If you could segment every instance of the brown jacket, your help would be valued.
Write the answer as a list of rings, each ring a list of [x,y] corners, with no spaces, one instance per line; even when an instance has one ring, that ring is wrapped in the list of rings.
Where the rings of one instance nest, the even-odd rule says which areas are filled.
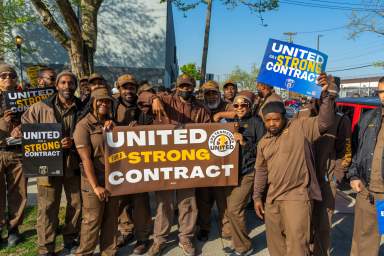
[[[313,146],[315,161],[315,166],[318,180],[321,186],[325,182],[333,180],[335,178],[340,181],[344,177],[344,173],[347,171],[347,167],[344,162],[347,148],[347,142],[350,141],[351,135],[351,123],[348,117],[341,113],[335,113],[335,122],[329,130],[317,140],[315,141]],[[308,118],[312,116],[316,116],[317,112],[315,104],[311,103],[303,107],[297,115],[297,118]]]
[[[33,104],[22,116],[21,121],[23,124],[46,123],[60,123],[61,120],[57,120],[55,116],[54,106],[57,95],[58,94],[54,94],[47,99],[37,103]],[[71,148],[71,149],[64,151],[64,175],[70,177],[75,175],[79,175],[79,171],[80,159],[77,152],[75,147]],[[82,104],[79,99],[76,98],[75,103],[77,111],[75,111],[71,124],[69,137],[73,137],[73,134],[78,117],[82,110]],[[37,180],[40,185],[50,185],[49,177],[41,177]]]
[[[294,119],[289,121],[282,133],[276,136],[268,133],[259,141],[255,168],[254,199],[262,199],[268,183],[267,202],[272,202],[275,200],[308,200],[310,199],[321,200],[321,192],[316,177],[314,166],[313,154],[309,145],[330,129],[335,121],[335,115],[329,113],[334,113],[334,96],[324,95],[323,102],[321,106],[319,116],[303,119]]]
[[[10,137],[10,135],[13,129],[20,124],[20,115],[17,115],[17,118],[10,123],[5,122],[4,113],[7,108],[5,102],[4,96],[2,92],[0,92],[0,147],[6,147],[6,138]]]
[[[209,110],[194,98],[189,102],[185,102],[180,99],[180,97],[175,94],[171,95],[166,95],[161,93],[157,94],[154,94],[150,92],[142,92],[139,97],[138,104],[150,105],[155,97],[160,98],[163,104],[165,111],[169,118],[161,118],[161,121],[157,116],[154,122],[156,124],[174,124],[199,123],[206,123],[211,121],[210,114]]]

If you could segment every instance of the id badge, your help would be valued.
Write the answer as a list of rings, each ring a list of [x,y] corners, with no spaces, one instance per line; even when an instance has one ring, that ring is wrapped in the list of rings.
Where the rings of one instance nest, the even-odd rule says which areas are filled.
[[[379,234],[382,235],[384,235],[384,200],[375,200],[376,212],[377,210],[378,226]]]

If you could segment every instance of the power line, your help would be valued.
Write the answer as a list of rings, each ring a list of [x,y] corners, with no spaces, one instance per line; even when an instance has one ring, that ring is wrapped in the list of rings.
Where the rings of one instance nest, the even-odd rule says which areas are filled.
[[[368,6],[376,7],[379,5],[371,4],[356,3],[344,2],[338,2],[322,0],[308,0],[308,1],[325,3],[332,4],[340,5],[353,6],[360,6],[358,7],[365,6],[365,7]]]
[[[338,58],[334,59],[332,59],[332,63],[342,62],[343,61],[348,60],[355,59],[363,57],[366,57],[366,55],[373,53],[379,52],[379,49],[382,49],[384,46],[384,45],[380,45],[382,46],[376,47],[375,46],[374,51],[371,47],[370,51],[365,52],[358,55],[351,56]]]
[[[307,31],[301,32],[297,32],[297,34],[307,34],[316,33],[325,32],[338,30],[343,29],[349,26],[346,25],[344,26],[338,27],[326,29],[314,31]]]
[[[326,72],[335,72],[346,71],[351,70],[364,68],[374,66],[373,64],[368,64],[370,65],[366,65],[354,67],[347,68],[336,70],[330,70]]]
[[[280,0],[280,3],[293,5],[306,7],[321,8],[336,10],[353,11],[371,12],[375,12],[383,10],[379,8],[355,7],[351,6],[349,7],[345,6],[341,6],[325,4],[321,4],[304,2],[298,1]]]

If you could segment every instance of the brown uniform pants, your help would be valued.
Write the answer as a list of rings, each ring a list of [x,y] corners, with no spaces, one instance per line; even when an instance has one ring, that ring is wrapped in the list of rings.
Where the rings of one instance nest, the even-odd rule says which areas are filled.
[[[313,213],[312,217],[313,239],[314,246],[313,253],[314,256],[330,256],[331,239],[330,239],[332,223],[332,218],[335,207],[336,186],[334,182],[329,182],[321,185],[322,201],[315,201],[314,204]]]
[[[118,214],[119,210],[118,205],[118,197],[109,197],[108,202],[99,200],[97,196],[89,187],[85,189],[82,186],[82,198],[83,202],[82,213],[81,231],[80,236],[80,245],[75,255],[93,255],[95,249],[98,243],[100,243],[100,254],[103,256],[111,256],[116,254],[117,250],[117,238]]]
[[[59,223],[59,213],[62,189],[64,187],[67,202],[65,219],[65,223],[62,231],[65,244],[70,243],[78,236],[80,228],[81,206],[80,183],[80,176],[74,176],[72,177],[50,177],[50,185],[43,185],[39,184],[39,177],[38,180],[38,195],[37,199],[38,203],[38,210],[37,223],[36,227],[38,236],[38,251],[40,254],[54,252],[55,246],[56,231]]]
[[[381,238],[378,229],[377,214],[376,210],[375,205],[370,203],[367,190],[366,189],[361,192],[357,194],[355,207],[354,212],[354,228],[353,235],[351,252],[350,256],[376,256],[379,254],[380,242]],[[371,193],[375,199],[384,200],[384,195]]]
[[[127,234],[132,233],[134,227],[136,239],[140,241],[144,241],[149,239],[151,223],[151,214],[150,210],[149,197],[148,193],[139,193],[141,194],[136,194],[124,196],[120,197],[119,208],[119,229],[122,234]],[[132,215],[130,214],[132,209]]]
[[[271,256],[285,256],[289,255],[300,256],[306,256],[310,255],[309,249],[310,235],[311,211],[311,201],[277,201],[277,200],[272,203],[266,203],[265,208],[265,219],[267,242],[268,249]]]
[[[236,251],[242,253],[250,250],[252,246],[248,233],[246,222],[245,210],[253,188],[254,176],[254,172],[249,172],[251,173],[246,174],[240,178],[239,185],[235,187],[228,188],[229,191],[227,195],[227,217],[229,221],[232,239],[232,243]]]
[[[229,221],[226,215],[227,203],[226,198],[226,194],[228,191],[228,187],[211,187],[207,188],[196,188],[196,199],[198,211],[198,216],[197,223],[200,229],[209,232],[211,227],[211,210],[215,202],[218,209],[218,213],[219,223],[222,236],[226,237],[230,236],[230,226]]]
[[[22,169],[22,164],[20,158],[16,152],[0,151],[0,231],[6,224],[9,230],[16,228],[22,223],[23,219],[23,213],[25,209],[27,202],[27,194],[26,179],[23,174]],[[7,203],[8,201],[8,216],[6,216]]]
[[[179,241],[182,242],[187,241],[191,241],[194,236],[197,218],[197,210],[195,194],[195,189],[184,189],[176,190],[176,201],[179,212],[179,216],[178,220],[179,226]],[[174,198],[175,190],[168,190],[166,191],[159,191],[155,193],[157,203],[157,207],[156,218],[154,224],[154,241],[161,244],[166,242],[169,233],[173,222],[174,212]]]

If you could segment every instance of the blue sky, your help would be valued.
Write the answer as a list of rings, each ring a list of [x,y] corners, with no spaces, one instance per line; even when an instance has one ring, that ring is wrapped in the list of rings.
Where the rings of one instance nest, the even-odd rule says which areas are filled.
[[[211,24],[210,44],[208,56],[207,72],[222,76],[231,72],[237,66],[249,71],[253,63],[260,65],[268,39],[273,38],[283,40],[287,38],[283,33],[288,31],[299,32],[308,32],[339,28],[347,25],[352,11],[345,11],[298,6],[281,3],[278,10],[268,12],[263,14],[264,22],[269,25],[265,27],[260,25],[260,19],[257,14],[253,14],[245,7],[239,7],[229,10],[216,0],[213,6]],[[335,70],[369,64],[376,61],[384,61],[384,37],[373,33],[364,33],[354,40],[348,39],[350,31],[346,28],[336,30],[311,33],[298,33],[294,38],[294,42],[312,48],[316,48],[317,34],[323,35],[320,39],[320,50],[328,55],[327,70]],[[174,19],[176,34],[178,60],[180,65],[193,62],[201,66],[201,60],[205,19],[206,5],[200,5],[199,7],[186,13],[187,17],[174,7]],[[383,68],[369,67],[365,68],[333,73],[344,78],[384,75]],[[360,3],[360,1],[343,1],[338,2]],[[384,24],[384,18],[380,21]]]

